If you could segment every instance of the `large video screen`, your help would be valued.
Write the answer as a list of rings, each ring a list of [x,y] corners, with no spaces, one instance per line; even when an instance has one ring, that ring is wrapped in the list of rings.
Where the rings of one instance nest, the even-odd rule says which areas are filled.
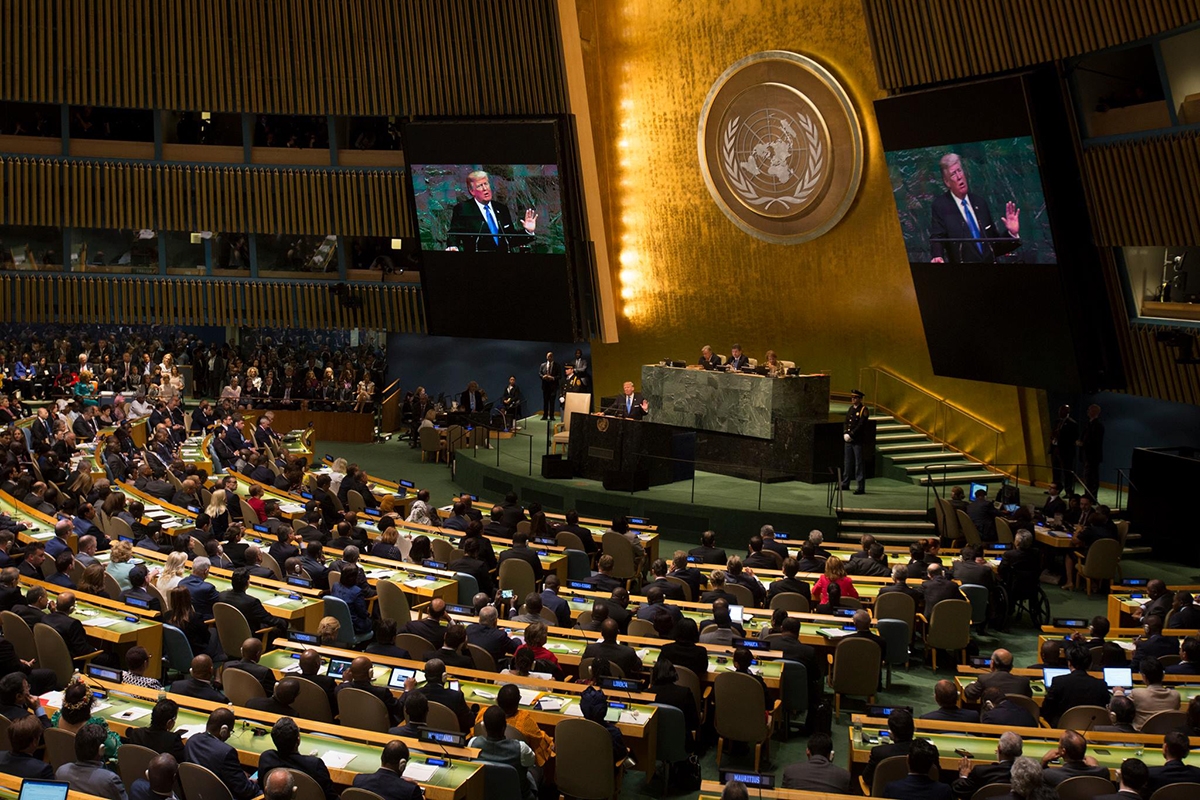
[[[420,240],[422,249],[475,254],[502,253],[566,253],[558,164],[469,164],[413,164],[410,169]]]
[[[463,337],[566,341],[574,338],[576,303],[572,289],[570,253],[579,236],[572,218],[560,150],[560,126],[557,120],[468,120],[413,121],[404,126],[403,137],[412,193],[412,203],[420,244],[420,257],[427,328],[431,334]],[[536,308],[539,313],[512,313],[506,299],[518,297],[521,309]]]
[[[1034,141],[1030,135],[982,141],[965,142],[889,151],[885,154],[909,261],[955,265],[1008,263],[1055,263],[1056,259]]]

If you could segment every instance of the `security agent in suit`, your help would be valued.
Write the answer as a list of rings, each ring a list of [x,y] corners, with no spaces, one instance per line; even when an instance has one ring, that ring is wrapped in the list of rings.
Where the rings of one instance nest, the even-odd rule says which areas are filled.
[[[325,795],[327,800],[335,800],[339,793],[334,787],[327,767],[319,756],[300,754],[300,733],[294,720],[289,716],[281,716],[271,728],[271,737],[276,749],[264,751],[259,758],[258,768],[260,775],[266,776],[274,769],[280,768],[296,770],[307,774],[314,779]]]
[[[973,767],[969,758],[964,755],[960,761],[957,778],[952,784],[952,791],[961,798],[970,798],[980,788],[991,783],[1009,783],[1014,761],[1023,754],[1023,739],[1011,730],[1002,734],[996,748],[997,759],[995,763],[982,763]]]
[[[862,402],[864,395],[860,390],[854,389],[851,394],[853,399],[845,417],[843,434],[844,444],[844,467],[841,488],[845,490],[849,489],[851,477],[857,482],[854,494],[865,494],[865,469],[862,448],[862,440],[866,423],[870,412]]]
[[[547,352],[545,361],[539,366],[539,375],[543,399],[542,420],[553,419],[555,412],[555,402],[558,392],[558,386],[562,372],[561,367],[554,359],[552,352]]]
[[[832,740],[828,734],[818,732],[811,735],[807,743],[806,754],[809,760],[802,762],[795,762],[784,769],[782,780],[783,788],[816,792],[824,792],[836,794],[851,794],[851,776],[847,770],[834,764],[830,761],[833,751]]]
[[[1087,671],[1091,663],[1091,652],[1084,644],[1072,642],[1067,648],[1066,655],[1070,673],[1056,678],[1048,689],[1041,709],[1042,715],[1053,727],[1057,726],[1059,719],[1065,711],[1075,706],[1084,705],[1106,707],[1110,699],[1109,689],[1103,680],[1089,675]]]
[[[649,403],[640,393],[635,392],[633,382],[627,380],[623,385],[623,394],[617,398],[601,413],[608,416],[640,420],[647,416],[649,412]]]
[[[1099,417],[1101,410],[1099,405],[1093,404],[1088,407],[1087,412],[1088,419],[1083,424],[1080,438],[1077,443],[1080,449],[1082,464],[1082,480],[1087,490],[1091,493],[1092,497],[1096,497],[1099,490],[1099,471],[1103,456],[1103,445],[1105,428]]]
[[[510,252],[525,247],[534,241],[538,214],[532,209],[527,209],[519,224],[514,224],[513,217],[507,206],[494,200],[488,174],[483,171],[473,171],[467,175],[467,190],[472,199],[458,203],[454,208],[450,221],[447,250],[473,253],[496,252]]]
[[[931,263],[995,263],[998,258],[1018,249],[1022,243],[1019,237],[1019,209],[1013,201],[1007,201],[1004,215],[999,227],[994,221],[985,198],[969,192],[967,179],[959,154],[947,153],[940,161],[942,180],[948,191],[934,200],[931,210],[930,243]],[[989,242],[949,241],[966,239],[998,239]]]
[[[417,783],[404,779],[402,775],[409,757],[409,750],[405,743],[397,739],[385,745],[381,753],[381,767],[374,773],[356,775],[353,780],[353,787],[371,792],[390,800],[424,800],[423,789]]]
[[[1013,660],[1012,653],[1005,649],[996,649],[991,656],[991,671],[982,675],[964,688],[964,699],[973,702],[979,700],[983,695],[986,689],[995,687],[1007,694],[1018,694],[1032,698],[1031,684],[1028,678],[1012,674]]]
[[[218,708],[211,713],[204,732],[191,736],[187,741],[185,747],[188,761],[205,766],[216,774],[230,791],[235,800],[248,800],[261,792],[258,784],[249,780],[239,761],[237,750],[226,743],[232,732],[236,720],[233,711],[227,708]]]

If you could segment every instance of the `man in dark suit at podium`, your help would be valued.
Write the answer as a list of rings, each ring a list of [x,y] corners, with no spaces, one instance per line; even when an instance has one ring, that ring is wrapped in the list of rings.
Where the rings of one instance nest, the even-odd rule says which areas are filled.
[[[488,174],[482,171],[473,171],[467,177],[467,189],[472,198],[454,206],[449,229],[447,250],[469,252],[508,252],[533,242],[538,214],[532,209],[527,209],[519,225],[514,224],[511,213],[505,204],[493,201],[493,195]]]
[[[603,415],[640,420],[647,416],[649,409],[648,401],[639,393],[635,391],[633,382],[627,380],[623,386],[623,394],[604,410]]]
[[[931,210],[930,245],[931,263],[995,263],[996,259],[1019,248],[1019,210],[1013,201],[1007,202],[1000,229],[995,224],[985,198],[969,192],[964,169],[958,154],[949,153],[940,160],[942,177],[947,192],[934,200]],[[998,239],[1003,241],[972,242],[968,239]]]

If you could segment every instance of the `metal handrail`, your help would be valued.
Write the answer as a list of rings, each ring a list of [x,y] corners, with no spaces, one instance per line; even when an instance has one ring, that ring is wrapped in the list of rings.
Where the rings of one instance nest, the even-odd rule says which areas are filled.
[[[1132,481],[1128,469],[1122,468],[1117,468],[1117,478],[1116,499],[1115,504],[1117,508],[1124,509],[1125,507],[1122,501],[1124,492],[1124,486],[1127,482],[1131,495],[1133,491],[1140,491]]]
[[[944,397],[928,390],[882,366],[874,365],[860,368],[859,373],[859,384],[864,385],[863,374],[867,370],[874,374],[872,406],[877,410],[881,409],[933,439],[937,443],[987,464],[990,460],[976,457],[950,444],[947,431],[949,414],[953,412],[982,427],[993,435],[993,453],[990,461],[994,462],[999,454],[1000,437],[1005,431],[998,426],[985,420]],[[927,430],[897,415],[895,410],[883,406],[879,401],[879,378],[881,374],[918,393],[934,403],[932,430]]]

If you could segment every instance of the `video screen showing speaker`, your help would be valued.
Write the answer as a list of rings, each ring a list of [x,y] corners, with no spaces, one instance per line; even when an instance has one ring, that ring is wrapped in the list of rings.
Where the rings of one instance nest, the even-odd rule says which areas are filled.
[[[952,142],[925,147],[887,151],[885,155],[909,261],[956,265],[1003,263],[1055,263],[1056,257],[1034,142],[1031,135],[971,142]]]
[[[932,366],[937,375],[998,383],[1067,391],[1118,383],[1121,373],[1099,256],[1093,245],[1081,176],[1059,78],[1051,68],[1029,73],[903,94],[876,101],[875,111]]]
[[[580,237],[569,212],[571,197],[562,165],[561,126],[558,120],[470,120],[413,121],[404,127],[405,156],[409,167],[411,198],[420,241],[420,255],[427,328],[431,334],[482,338],[572,340],[575,315],[568,254]],[[521,308],[538,308],[537,314],[505,312],[509,301],[519,296]]]

